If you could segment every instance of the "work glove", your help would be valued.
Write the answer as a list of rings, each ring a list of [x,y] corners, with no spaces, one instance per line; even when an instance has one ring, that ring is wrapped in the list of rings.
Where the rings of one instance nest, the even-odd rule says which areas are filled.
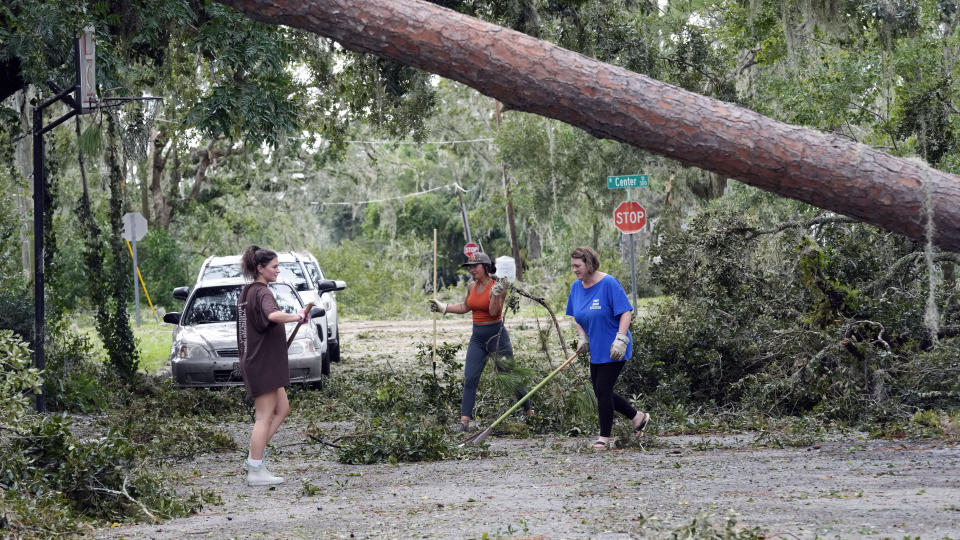
[[[305,323],[309,321],[310,319],[310,315],[309,311],[305,308],[304,309],[299,311],[298,314],[298,322],[301,323]]]
[[[583,335],[579,335],[579,339],[577,347],[577,353],[589,354],[589,347],[588,338],[586,334],[581,334]]]
[[[498,279],[495,283],[491,289],[491,296],[498,296],[506,290],[508,286],[507,282],[503,279]]]
[[[618,333],[615,338],[611,347],[609,357],[610,355],[611,360],[618,361],[623,360],[629,341],[627,335],[623,333]]]
[[[447,304],[441,302],[435,298],[429,300],[429,307],[431,311],[440,313],[442,314],[446,312]]]

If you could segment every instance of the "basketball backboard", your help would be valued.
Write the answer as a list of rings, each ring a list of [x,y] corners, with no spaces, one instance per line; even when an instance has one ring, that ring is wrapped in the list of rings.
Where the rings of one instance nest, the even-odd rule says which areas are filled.
[[[79,95],[77,100],[80,104],[81,113],[88,113],[93,111],[97,104],[95,37],[95,30],[93,26],[87,26],[78,40],[77,53],[77,65],[79,85]]]

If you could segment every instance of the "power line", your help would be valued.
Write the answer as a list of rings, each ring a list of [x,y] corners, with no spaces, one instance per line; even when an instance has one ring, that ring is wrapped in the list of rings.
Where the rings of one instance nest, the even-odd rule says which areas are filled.
[[[312,205],[326,206],[330,205],[349,206],[361,205],[371,203],[384,202],[394,200],[398,200],[423,195],[435,191],[448,188],[454,188],[465,193],[473,190],[474,188],[467,190],[463,188],[457,183],[453,183],[413,193],[410,193],[398,196],[385,198],[362,201],[321,202],[313,201]]]
[[[357,140],[348,140],[343,142],[353,144],[412,144],[417,145],[434,144],[439,145],[484,142],[491,142],[495,140],[494,138],[479,138],[477,139],[443,141],[422,141],[424,142],[408,141],[382,140],[365,141]]]

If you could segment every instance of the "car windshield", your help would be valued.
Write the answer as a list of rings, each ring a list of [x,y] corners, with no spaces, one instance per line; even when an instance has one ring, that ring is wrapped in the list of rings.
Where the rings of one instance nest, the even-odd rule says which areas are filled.
[[[280,273],[278,279],[285,282],[293,284],[298,291],[310,290],[314,288],[307,279],[300,264],[296,262],[280,262],[279,267]]]
[[[311,278],[316,283],[324,279],[322,273],[317,265],[312,262],[308,261],[304,263]]]
[[[192,325],[233,322],[237,321],[237,299],[242,288],[241,284],[226,286],[206,287],[197,290],[190,304],[185,310],[181,321],[181,325]],[[301,307],[299,299],[289,286],[274,283],[270,286],[279,307],[286,313],[293,313]]]
[[[278,278],[279,281],[293,284],[297,291],[301,291],[310,290],[314,288],[312,284],[306,277],[300,264],[295,261],[291,262],[279,262],[279,268],[280,272]],[[230,264],[226,265],[207,266],[203,271],[203,275],[200,279],[204,281],[228,278],[235,278],[242,277],[241,269],[239,264]]]
[[[242,277],[241,269],[239,264],[228,264],[230,265],[207,266],[203,273],[202,280],[211,280],[229,278],[235,278]]]

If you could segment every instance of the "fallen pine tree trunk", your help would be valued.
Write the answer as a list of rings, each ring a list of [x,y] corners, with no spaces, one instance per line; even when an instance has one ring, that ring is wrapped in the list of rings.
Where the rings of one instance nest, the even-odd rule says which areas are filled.
[[[698,95],[630,71],[592,59],[541,40],[419,0],[218,0],[260,21],[303,29],[335,40],[348,49],[387,58],[456,80],[504,103],[509,108],[560,120],[599,137],[621,141],[780,195],[821,207],[920,240],[928,238],[945,250],[960,251],[960,177],[930,168],[919,161],[898,158],[841,137],[779,122],[733,104]]]

